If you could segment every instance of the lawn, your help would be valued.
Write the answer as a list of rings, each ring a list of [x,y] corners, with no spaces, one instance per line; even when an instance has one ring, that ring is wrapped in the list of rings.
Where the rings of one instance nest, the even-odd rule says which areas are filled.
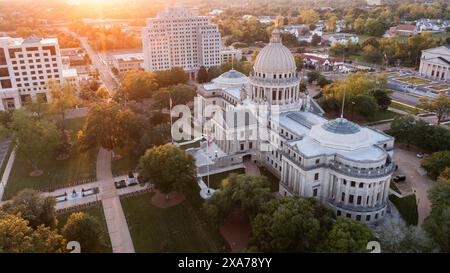
[[[423,112],[422,111],[412,106],[408,106],[404,104],[399,103],[395,101],[391,101],[390,107],[400,110],[404,111],[411,114],[417,114],[421,112]]]
[[[108,232],[105,218],[102,205],[101,204],[99,205],[80,210],[80,211],[77,212],[81,212],[86,213],[95,218],[98,220],[101,226],[102,234],[103,232],[104,236],[106,244],[104,248],[101,252],[104,253],[111,253],[112,249]],[[57,216],[58,224],[58,229],[62,229],[66,223],[69,217],[73,212],[70,212],[72,213],[61,214]]]
[[[113,176],[117,176],[126,174],[131,170],[135,170],[138,164],[138,163],[140,156],[137,155],[128,149],[124,148],[125,149],[120,149],[116,151],[116,155],[120,155],[120,159],[114,160],[112,161],[111,168],[113,175]]]
[[[32,188],[45,191],[51,188],[60,187],[65,185],[69,185],[72,183],[96,178],[96,161],[98,150],[95,149],[82,153],[75,147],[72,150],[69,158],[65,160],[58,160],[53,156],[40,163],[39,167],[44,170],[44,174],[38,177],[32,177],[28,174],[33,170],[28,162],[19,156],[15,159],[3,198],[5,200],[10,198],[19,191],[26,188]],[[77,131],[81,128],[84,123],[84,118],[79,118],[66,121],[66,128],[72,131],[72,137],[74,138]]]
[[[195,207],[191,201],[187,200],[176,206],[165,209],[154,207],[151,202],[152,193],[145,194],[121,199],[122,204],[133,241],[136,252],[140,253],[169,252],[192,252],[196,253],[225,252],[229,249],[226,243],[220,234],[217,228],[210,225],[205,221],[204,216],[201,212],[201,207]]]
[[[414,85],[420,85],[432,83],[430,82],[432,81],[424,79],[417,77],[403,77],[405,78],[400,78],[396,79],[396,80],[407,83]]]
[[[196,148],[200,147],[200,142],[203,140],[199,140],[197,141],[189,144],[181,145],[180,144],[179,148],[186,150],[190,148]]]
[[[400,115],[400,114],[387,110],[380,110],[373,113],[375,114],[367,118],[367,122],[373,122],[385,120],[392,119]]]
[[[416,199],[415,193],[411,195],[409,195],[402,198],[398,198],[397,196],[391,195],[389,197],[390,200],[395,206],[399,211],[402,217],[408,225],[417,225],[418,223],[418,215]]]
[[[241,169],[237,169],[220,173],[216,174],[210,175],[209,180],[210,178],[210,187],[214,189],[219,189],[221,184],[222,180],[226,179],[229,175],[233,173],[240,174],[245,174],[245,169],[243,168],[239,168]],[[202,177],[206,185],[208,183],[207,178],[207,176],[203,176],[205,177]]]
[[[437,85],[429,87],[429,89],[436,90],[434,91],[439,91],[443,90],[450,89],[450,85],[444,84],[440,84],[442,85]]]

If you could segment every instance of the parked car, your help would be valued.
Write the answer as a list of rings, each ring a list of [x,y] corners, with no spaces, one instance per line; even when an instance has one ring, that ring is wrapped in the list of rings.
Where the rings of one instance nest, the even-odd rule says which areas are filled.
[[[114,182],[116,188],[118,189],[127,187],[127,185],[125,180],[122,180]]]
[[[397,182],[402,182],[406,180],[406,176],[404,175],[398,175],[394,177],[393,180],[394,182],[399,183]]]
[[[418,159],[419,157],[420,159],[424,157],[424,153],[419,153],[416,155]]]

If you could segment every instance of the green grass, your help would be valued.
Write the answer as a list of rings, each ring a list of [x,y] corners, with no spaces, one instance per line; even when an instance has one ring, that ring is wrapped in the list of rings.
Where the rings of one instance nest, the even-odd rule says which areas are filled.
[[[400,194],[401,194],[401,192],[398,187],[394,181],[391,181],[390,184],[390,188],[396,192]]]
[[[181,145],[180,144],[179,148],[186,150],[190,148],[196,148],[200,147],[200,143],[201,141],[199,140],[197,141],[189,144]]]
[[[396,80],[407,83],[414,85],[420,85],[432,83],[430,82],[432,81],[424,79],[417,77],[403,77],[405,78],[400,78],[396,79]]]
[[[121,158],[116,160],[113,160],[111,166],[111,171],[112,169],[113,176],[117,176],[126,174],[131,170],[135,170],[138,164],[140,157],[141,156],[137,155],[128,149],[121,149],[116,151],[116,154],[121,156]]]
[[[105,242],[105,247],[99,252],[104,253],[112,253],[112,249],[108,232],[105,218],[102,205],[100,205],[102,204],[87,208],[78,211],[76,212],[81,212],[86,213],[93,217],[97,219],[100,224],[102,233],[103,233],[104,238]],[[75,212],[69,212],[71,213],[61,214],[57,216],[58,224],[58,229],[62,229],[66,223],[70,215]]]
[[[30,164],[24,159],[17,156],[13,165],[3,198],[5,200],[9,199],[19,191],[26,188],[33,188],[39,190],[47,190],[51,188],[63,186],[76,182],[96,178],[96,161],[98,150],[94,149],[83,153],[79,151],[76,147],[73,147],[69,158],[65,160],[57,160],[54,156],[50,157],[46,160],[41,162],[39,166],[45,173],[38,177],[32,177],[28,175],[32,170]],[[84,118],[78,118],[66,121],[66,129],[72,130],[72,138],[75,138],[76,132],[81,128],[84,123]]]
[[[131,197],[121,199],[122,204],[133,241],[136,252],[142,253],[167,251],[170,252],[199,252],[203,253],[216,252],[224,252],[228,249],[226,243],[220,234],[217,227],[210,226],[205,220],[200,207],[195,207],[191,201],[187,200],[176,206],[165,209],[154,207],[151,202],[152,193],[147,193],[142,195]]]
[[[240,174],[245,174],[245,169],[243,168],[239,168],[241,169],[237,169],[220,173],[216,174],[210,175],[209,180],[210,178],[210,187],[214,189],[219,189],[221,185],[222,180],[226,179],[229,175],[233,173]],[[208,176],[204,176],[203,179],[203,180],[206,185],[208,184],[207,177]]]
[[[400,115],[400,114],[387,110],[380,110],[373,113],[375,114],[367,118],[368,123],[369,122],[373,122],[385,120],[392,119]]]
[[[449,89],[450,89],[450,85],[444,84],[440,85],[438,85],[430,87],[428,88],[430,89],[438,91]]]
[[[418,223],[418,213],[416,199],[415,193],[414,194],[403,197],[404,198],[399,198],[393,195],[388,196],[391,202],[392,202],[399,211],[402,217],[408,225],[417,225]]]
[[[421,111],[418,109],[412,106],[409,106],[395,102],[396,101],[391,101],[390,107],[407,112],[407,113],[414,114],[414,115],[424,111]]]

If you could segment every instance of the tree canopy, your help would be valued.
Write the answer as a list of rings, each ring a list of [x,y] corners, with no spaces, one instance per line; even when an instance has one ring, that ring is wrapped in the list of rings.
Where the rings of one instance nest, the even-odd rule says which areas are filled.
[[[144,155],[140,158],[138,166],[139,177],[146,181],[150,181],[163,193],[167,194],[175,190],[182,190],[190,183],[196,183],[196,167],[194,158],[183,150],[171,144],[165,144],[165,145],[154,147],[147,150]]]
[[[313,252],[318,251],[321,244],[327,236],[333,225],[334,213],[329,209],[314,199],[307,199],[296,197],[286,197],[272,200],[265,205],[260,213],[256,216],[252,222],[252,236],[250,242],[250,249],[263,252]]]
[[[221,184],[220,191],[215,192],[213,196],[204,203],[204,209],[209,216],[216,222],[220,222],[234,209],[241,209],[250,215],[251,218],[255,216],[257,212],[259,212],[264,204],[273,198],[267,178],[263,176],[249,176],[242,174],[231,174],[228,178],[224,179]]]

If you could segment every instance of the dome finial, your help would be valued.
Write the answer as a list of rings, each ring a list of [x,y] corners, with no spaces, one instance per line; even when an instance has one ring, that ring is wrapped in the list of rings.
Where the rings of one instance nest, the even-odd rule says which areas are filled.
[[[280,28],[276,28],[272,31],[272,35],[270,41],[272,43],[281,43],[281,33],[279,29]]]

